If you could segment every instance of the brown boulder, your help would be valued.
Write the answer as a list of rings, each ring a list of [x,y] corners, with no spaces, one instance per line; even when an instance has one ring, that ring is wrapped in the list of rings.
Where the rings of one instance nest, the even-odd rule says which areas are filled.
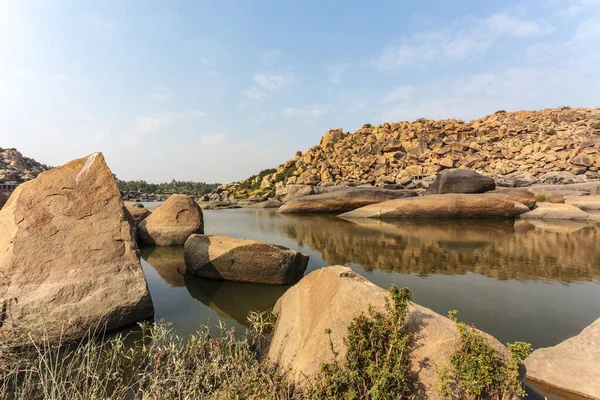
[[[355,273],[350,268],[342,266],[333,266],[313,271],[290,289],[277,301],[274,310],[278,317],[267,358],[293,381],[304,386],[319,373],[323,363],[340,362],[345,355],[347,346],[344,340],[347,334],[347,329],[354,318],[365,312],[371,306],[378,310],[383,310],[388,292]],[[422,397],[430,399],[443,399],[439,392],[440,379],[438,373],[443,366],[450,365],[452,356],[461,341],[455,323],[427,308],[411,303],[409,307],[409,324],[416,333],[417,341],[412,348],[411,358],[412,368],[425,392]],[[484,334],[490,343],[504,360],[508,358],[508,353],[505,347],[492,337]],[[332,349],[341,356],[335,358]]]
[[[565,203],[572,205],[582,210],[587,211],[600,211],[600,195],[591,195],[589,196],[573,197],[565,199]]]
[[[512,188],[497,188],[497,189],[485,193],[485,195],[492,196],[492,197],[508,199],[525,205],[530,209],[534,208],[537,201],[535,195],[531,192],[526,189]]]
[[[350,211],[367,205],[379,203],[389,200],[417,196],[416,192],[412,190],[393,190],[371,187],[355,187],[298,198],[285,203],[278,211],[280,213],[323,213],[338,214]]]
[[[595,399],[600,399],[600,317],[578,335],[564,341],[553,347],[537,349],[524,361],[527,369],[527,377],[567,391]]]
[[[85,336],[88,332],[105,327],[112,330],[153,316],[153,308],[130,225],[125,217],[123,202],[115,180],[102,155],[95,153],[86,158],[78,159],[39,175],[36,179],[20,185],[11,196],[11,200],[0,212],[0,276],[0,302],[4,306],[0,326],[0,334],[20,344],[23,340],[23,334],[31,332],[36,341],[44,332],[51,341],[70,340]]]
[[[138,234],[141,243],[160,246],[179,246],[183,245],[190,235],[204,232],[203,215],[200,207],[190,196],[179,194],[172,195],[148,217],[138,225]]]
[[[184,249],[186,268],[186,273],[208,279],[270,284],[287,284],[295,282],[302,277],[306,269],[308,261],[308,256],[285,247],[246,239],[217,236],[193,235],[185,243]]]
[[[483,193],[495,189],[495,181],[489,177],[481,175],[471,170],[465,169],[450,169],[439,173],[434,181],[429,187],[425,194],[426,195],[453,193]]]
[[[0,192],[0,210],[2,209],[8,200],[8,196],[9,197],[7,194]]]
[[[369,218],[392,219],[454,219],[477,218],[512,218],[529,210],[527,206],[509,199],[485,194],[444,194],[386,201],[382,203],[366,206],[339,216],[345,218]]]
[[[125,207],[131,217],[132,225],[136,226],[142,221],[152,214],[148,209],[147,209],[140,203],[125,203]]]
[[[277,190],[276,195],[278,201],[286,202],[297,198],[314,194],[314,186],[309,185],[290,184],[292,185],[287,185],[282,188]]]

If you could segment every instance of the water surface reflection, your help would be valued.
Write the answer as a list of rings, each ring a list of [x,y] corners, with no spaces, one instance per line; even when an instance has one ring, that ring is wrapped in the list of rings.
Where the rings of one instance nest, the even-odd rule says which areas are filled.
[[[374,220],[343,220],[332,216],[281,215],[269,210],[240,209],[236,210],[204,211],[207,234],[226,235],[266,241],[293,248],[311,255],[308,271],[334,264],[344,264],[386,289],[392,284],[411,287],[416,302],[443,314],[452,309],[458,309],[462,319],[495,336],[503,342],[519,340],[529,341],[536,347],[553,345],[577,333],[600,316],[600,250],[597,245],[599,238],[598,226],[575,222],[551,224],[541,222],[503,221],[458,221],[382,222]],[[201,324],[215,325],[222,319],[242,333],[248,311],[270,309],[286,287],[210,281],[184,276],[183,248],[146,248],[142,250],[143,264],[158,317],[172,321],[179,332],[184,334],[195,330]]]

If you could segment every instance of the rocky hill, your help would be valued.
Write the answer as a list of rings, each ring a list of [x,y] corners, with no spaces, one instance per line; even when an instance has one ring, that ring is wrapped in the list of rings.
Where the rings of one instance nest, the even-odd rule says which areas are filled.
[[[600,178],[600,108],[595,109],[562,107],[537,111],[498,112],[469,122],[454,119],[440,120],[421,119],[411,122],[385,123],[379,126],[366,125],[352,133],[337,129],[330,130],[321,139],[320,143],[272,170],[266,170],[244,181],[221,186],[205,199],[215,201],[230,201],[236,199],[261,199],[274,196],[284,196],[290,185],[306,185],[316,188],[338,185],[369,185],[387,187],[426,188],[439,171],[450,168],[468,168],[494,178],[500,186],[526,186],[536,183],[566,183],[583,182]]]
[[[4,149],[0,147],[0,182],[9,181],[24,182],[36,178],[38,174],[51,168],[32,159],[23,156],[20,152],[13,148]]]

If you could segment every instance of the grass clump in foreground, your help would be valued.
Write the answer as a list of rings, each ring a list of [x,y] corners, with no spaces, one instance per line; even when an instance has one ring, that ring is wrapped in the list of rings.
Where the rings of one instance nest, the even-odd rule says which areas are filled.
[[[532,350],[531,344],[523,342],[508,343],[509,360],[503,360],[488,342],[487,338],[473,327],[457,320],[457,310],[449,312],[449,318],[456,322],[461,341],[460,346],[453,355],[451,361],[452,366],[441,368],[439,375],[441,380],[440,393],[445,396],[455,399],[467,399],[471,400],[486,399],[509,399],[515,396],[525,396],[525,392],[520,378],[522,373],[522,360],[528,357]]]
[[[535,196],[537,202],[546,202],[550,201],[550,195],[546,193],[537,193]]]
[[[210,337],[208,327],[185,339],[177,336],[160,324],[141,324],[141,336],[131,344],[128,337],[119,335],[103,340],[91,339],[63,349],[47,343],[24,349],[14,349],[0,343],[0,399],[60,399],[79,400],[110,399],[149,399],[297,399],[300,395],[293,385],[287,383],[271,366],[259,362],[258,351],[263,336],[251,331],[242,338],[236,338],[233,331],[220,326],[220,333],[215,337]],[[262,321],[262,329],[268,330],[270,322],[259,316],[254,316]]]
[[[348,348],[343,366],[338,363],[323,364],[321,376],[307,394],[313,399],[409,399],[415,397],[417,383],[411,368],[410,351],[415,337],[408,327],[408,315],[407,311],[412,295],[409,289],[391,286],[391,301],[387,300],[385,313],[370,308],[367,315],[362,314],[354,319],[348,328],[348,333],[345,340]]]

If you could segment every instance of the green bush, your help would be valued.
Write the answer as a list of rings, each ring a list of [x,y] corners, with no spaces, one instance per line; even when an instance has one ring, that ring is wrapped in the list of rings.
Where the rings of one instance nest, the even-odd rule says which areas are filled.
[[[539,193],[535,195],[537,203],[538,202],[547,202],[551,199],[550,198],[549,194],[545,193]]]
[[[556,135],[557,131],[553,128],[549,129],[545,132],[546,135],[551,136]]]
[[[494,113],[496,114],[503,114],[507,112],[504,110],[499,110]]]
[[[595,123],[591,125],[592,129],[599,130],[600,130],[600,122],[596,123]]]
[[[363,125],[363,128],[372,128],[372,125],[369,123],[367,123]]]
[[[428,120],[425,118],[420,118],[416,120],[416,122],[423,123],[424,123]]]
[[[508,344],[510,360],[504,360],[488,342],[487,338],[473,327],[457,320],[457,310],[449,312],[449,318],[456,322],[460,338],[460,346],[451,358],[451,367],[443,367],[439,372],[441,383],[439,390],[442,395],[456,399],[502,399],[513,396],[524,396],[525,392],[520,378],[523,371],[522,362],[532,351],[531,345],[523,342]]]
[[[407,326],[408,318],[407,308],[412,295],[409,289],[391,286],[391,302],[387,300],[385,313],[375,311],[370,307],[367,315],[363,314],[355,318],[349,326],[346,341],[348,347],[344,364],[337,363],[323,364],[321,375],[308,393],[311,399],[402,399],[412,397],[416,389],[416,380],[411,371],[410,351],[415,337]],[[333,354],[337,355],[332,347]],[[330,329],[326,333],[331,334]]]
[[[569,110],[572,108],[569,106],[562,106],[561,105],[560,110]]]

